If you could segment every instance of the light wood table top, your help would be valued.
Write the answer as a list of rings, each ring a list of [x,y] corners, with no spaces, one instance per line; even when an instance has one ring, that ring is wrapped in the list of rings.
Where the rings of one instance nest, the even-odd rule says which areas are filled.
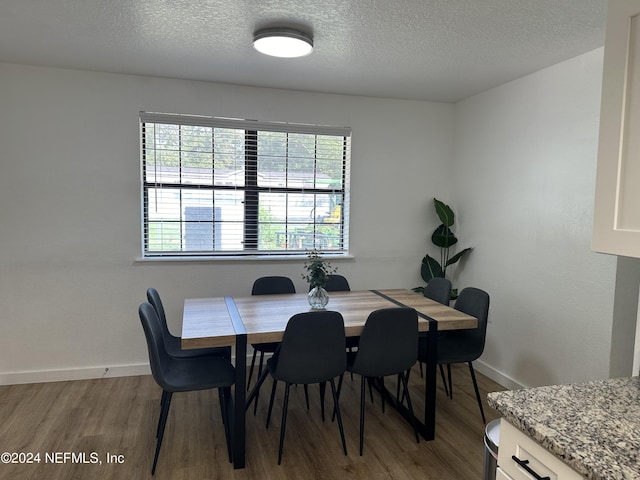
[[[288,321],[294,314],[311,311],[306,294],[294,294],[259,296],[236,298],[234,300],[246,329],[248,343],[278,342],[282,340],[282,335]],[[331,292],[329,303],[325,309],[340,312],[344,319],[346,336],[359,336],[369,314],[376,309],[398,307],[394,302],[372,291],[349,291],[347,292]],[[442,327],[466,328],[476,327],[476,319],[407,290],[386,290],[379,292],[403,304],[414,308],[424,314],[443,321]],[[429,331],[429,326],[427,320],[419,318],[419,331]]]
[[[384,289],[376,291],[381,294],[408,307],[415,308],[419,315],[424,315],[438,322],[438,331],[477,328],[477,318],[425,297],[421,294],[405,289]]]
[[[236,339],[236,331],[231,320],[225,297],[216,298],[186,299],[184,305],[182,336],[182,348],[187,349],[235,345]]]
[[[400,304],[417,309],[419,314],[430,317],[438,322],[438,330],[450,330],[477,327],[477,319],[427,298],[422,295],[406,289],[387,289],[376,291],[362,291],[330,292],[330,302],[325,309],[340,312],[344,319],[346,336],[359,336],[369,314],[376,309],[396,307]],[[249,343],[276,342],[281,340],[288,320],[295,314],[310,311],[306,292],[295,294],[286,294],[234,297],[232,301],[244,326]],[[182,339],[182,348],[199,348],[211,346],[234,345],[236,332],[232,325],[227,298],[185,299]],[[429,322],[422,316],[419,319],[419,331],[429,331]]]

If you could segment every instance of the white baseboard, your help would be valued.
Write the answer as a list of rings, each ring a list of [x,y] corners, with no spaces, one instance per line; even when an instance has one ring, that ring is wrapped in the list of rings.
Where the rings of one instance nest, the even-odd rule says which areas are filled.
[[[17,372],[13,373],[0,373],[0,386],[5,385],[81,380],[142,375],[149,375],[151,372],[148,364],[132,364],[104,367],[93,367],[83,368]],[[488,377],[508,389],[520,389],[526,387],[488,365],[479,360],[474,363],[474,368],[480,373]],[[247,358],[247,366],[251,361],[251,353]]]
[[[510,390],[514,390],[518,389],[527,388],[526,386],[519,383],[512,378],[508,376],[479,360],[474,361],[474,369],[480,373],[488,377],[494,381],[498,383],[504,387]]]
[[[102,378],[110,378],[151,374],[150,366],[147,362],[146,364],[134,364],[113,366],[66,369],[47,370],[29,371],[6,373],[0,373],[0,386],[35,383],[42,383],[64,381],[84,380]],[[247,365],[250,365],[252,352],[250,348],[251,354],[247,356]]]
[[[71,369],[48,370],[38,371],[29,371],[10,373],[0,373],[0,385],[9,385],[35,383],[41,383],[63,381],[82,380],[91,379],[143,375],[148,375],[151,373],[149,364],[138,364],[136,365],[124,365],[104,367],[94,367]]]

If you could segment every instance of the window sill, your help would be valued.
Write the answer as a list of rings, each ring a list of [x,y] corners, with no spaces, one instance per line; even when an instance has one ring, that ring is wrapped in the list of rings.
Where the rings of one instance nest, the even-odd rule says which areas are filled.
[[[255,255],[219,256],[167,257],[138,257],[134,260],[134,264],[150,264],[157,263],[161,264],[174,263],[206,263],[229,262],[256,262],[273,261],[282,262],[308,260],[306,252],[301,254],[287,255],[280,256],[276,255]],[[337,254],[323,253],[322,258],[328,260],[355,260],[354,256],[350,254]]]

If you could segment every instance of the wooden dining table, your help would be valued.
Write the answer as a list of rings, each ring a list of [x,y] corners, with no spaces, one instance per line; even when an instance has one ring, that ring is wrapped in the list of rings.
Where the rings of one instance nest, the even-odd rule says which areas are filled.
[[[235,371],[236,375],[233,402],[232,455],[235,468],[245,468],[245,427],[247,344],[281,341],[288,319],[295,314],[311,310],[305,293],[236,297],[225,297],[186,299],[184,305],[182,335],[182,348],[187,349],[230,345],[235,347]],[[419,331],[428,333],[426,337],[428,357],[425,367],[425,405],[424,420],[417,419],[418,429],[422,437],[429,441],[435,439],[436,356],[438,331],[474,328],[478,326],[476,318],[434,301],[410,290],[402,289],[332,292],[326,309],[340,312],[344,318],[345,336],[359,336],[370,313],[375,310],[394,307],[410,307],[416,309],[419,318],[418,325]],[[389,401],[407,420],[411,420],[409,411],[392,396],[388,395]]]

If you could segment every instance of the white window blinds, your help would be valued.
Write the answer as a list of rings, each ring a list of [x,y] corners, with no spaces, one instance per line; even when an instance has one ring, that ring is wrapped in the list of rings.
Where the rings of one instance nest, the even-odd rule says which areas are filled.
[[[341,255],[348,252],[348,224],[350,145],[350,129],[346,128],[208,117],[140,112],[141,136],[143,227],[143,257],[193,256],[283,255],[300,254],[312,248]]]

